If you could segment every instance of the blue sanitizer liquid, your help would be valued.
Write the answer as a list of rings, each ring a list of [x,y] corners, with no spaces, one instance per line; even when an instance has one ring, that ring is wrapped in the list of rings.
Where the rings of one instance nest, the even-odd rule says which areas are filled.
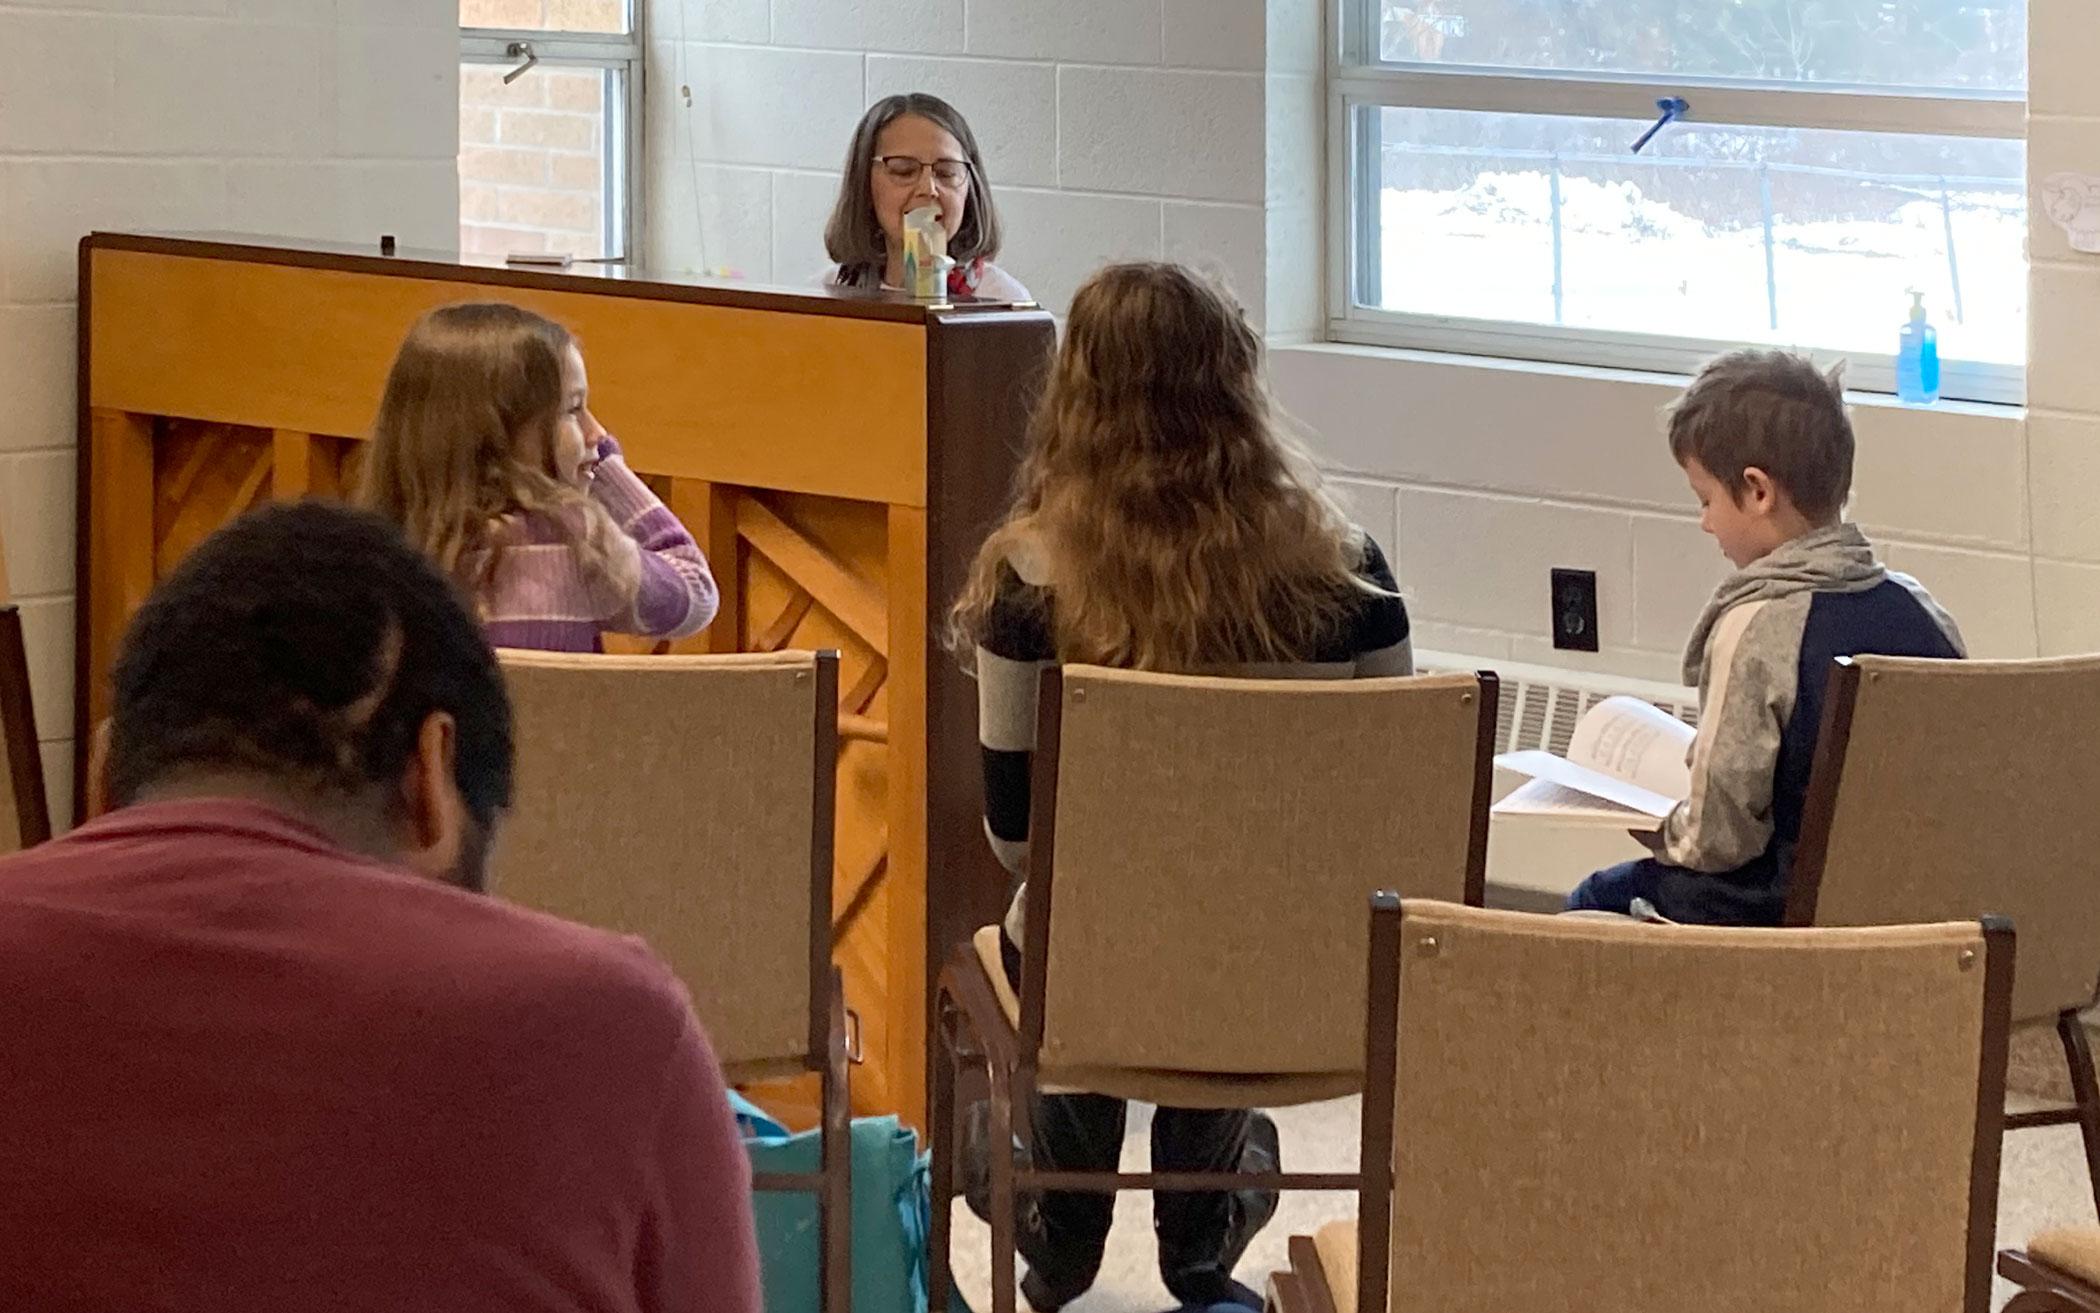
[[[1936,403],[1940,396],[1941,374],[1936,329],[1929,323],[1922,294],[1914,292],[1910,318],[1901,331],[1896,365],[1898,398],[1907,404],[1928,405]]]

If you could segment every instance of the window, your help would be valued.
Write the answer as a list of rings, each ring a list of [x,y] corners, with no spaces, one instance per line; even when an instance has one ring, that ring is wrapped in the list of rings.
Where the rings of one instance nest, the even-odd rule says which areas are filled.
[[[1343,24],[1330,118],[1336,192],[1331,332],[1336,339],[1571,363],[1686,372],[1713,352],[1746,342],[1788,345],[1848,358],[1853,387],[1893,391],[1893,349],[1916,288],[1940,332],[1947,397],[2019,402],[2026,354],[2025,177],[2026,0],[1376,0],[1341,0]],[[1671,98],[1690,104],[1635,153]]]
[[[461,250],[467,254],[565,253],[582,260],[622,259],[637,246],[637,198],[643,45],[632,0],[461,0],[462,47],[460,124]]]

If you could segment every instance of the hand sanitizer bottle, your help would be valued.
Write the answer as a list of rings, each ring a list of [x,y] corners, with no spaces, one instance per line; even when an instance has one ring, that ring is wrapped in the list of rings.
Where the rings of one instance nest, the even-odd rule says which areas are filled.
[[[1907,404],[1928,405],[1936,403],[1940,394],[1940,365],[1936,329],[1930,324],[1924,304],[1924,293],[1914,290],[1909,293],[1913,302],[1908,321],[1901,330],[1897,364],[1897,390],[1900,400]]]

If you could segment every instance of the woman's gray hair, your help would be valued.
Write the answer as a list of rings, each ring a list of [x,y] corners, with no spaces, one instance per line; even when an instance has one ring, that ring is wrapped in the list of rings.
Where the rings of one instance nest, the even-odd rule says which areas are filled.
[[[980,148],[965,118],[947,101],[925,92],[887,96],[869,107],[856,128],[847,153],[838,195],[824,233],[827,252],[839,267],[836,283],[847,286],[879,286],[887,263],[887,246],[870,198],[878,138],[888,125],[906,114],[925,118],[952,135],[964,150],[972,177],[963,221],[948,246],[948,254],[960,264],[995,258],[1000,248],[1001,230]]]

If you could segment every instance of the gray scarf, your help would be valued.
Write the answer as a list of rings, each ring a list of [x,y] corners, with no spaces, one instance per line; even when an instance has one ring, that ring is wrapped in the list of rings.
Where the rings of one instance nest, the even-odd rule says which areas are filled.
[[[1719,585],[1694,627],[1684,655],[1683,674],[1687,686],[1702,686],[1708,641],[1721,616],[1738,605],[1757,600],[1775,600],[1810,591],[1852,593],[1868,591],[1890,577],[1862,532],[1849,522],[1796,537],[1734,573]]]

